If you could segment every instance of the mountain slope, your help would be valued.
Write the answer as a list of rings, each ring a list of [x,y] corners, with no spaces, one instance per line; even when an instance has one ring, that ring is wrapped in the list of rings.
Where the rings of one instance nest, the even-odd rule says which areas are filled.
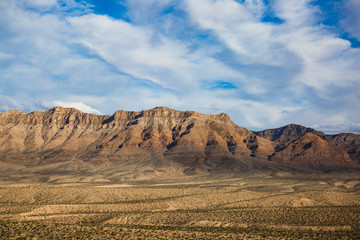
[[[147,160],[154,162],[177,162],[192,168],[199,168],[203,170],[215,170],[220,167],[227,167],[244,168],[251,167],[255,158],[259,160],[266,160],[267,156],[272,153],[274,147],[270,141],[259,138],[250,131],[233,123],[226,114],[206,115],[190,111],[182,112],[163,107],[137,112],[118,111],[111,116],[100,116],[84,113],[72,108],[55,107],[47,111],[38,111],[27,114],[16,111],[4,112],[0,114],[1,133],[0,142],[0,156],[2,161],[28,165],[51,163],[77,159],[86,162],[113,162]]]
[[[40,172],[45,175],[56,172],[84,172],[92,174],[101,172],[109,177],[114,178],[128,174],[134,177],[186,174],[206,174],[214,172],[265,171],[310,171],[351,170],[359,168],[352,157],[359,155],[359,143],[357,135],[329,136],[315,130],[297,125],[290,125],[277,129],[272,129],[254,133],[235,124],[226,114],[206,115],[191,111],[178,111],[164,107],[159,107],[139,112],[117,111],[112,116],[87,114],[73,108],[55,107],[47,111],[37,111],[27,114],[17,111],[0,112],[0,162],[32,167],[44,166]],[[45,167],[50,164],[56,165],[56,169]]]
[[[277,142],[277,151],[281,151],[284,145],[288,145],[290,141],[296,140],[301,143],[301,139],[306,133],[311,133],[319,137],[330,144],[328,146],[329,150],[327,152],[333,152],[332,156],[336,156],[338,153],[343,154],[343,152],[347,153],[349,158],[354,161],[360,163],[360,135],[351,133],[343,133],[332,135],[328,135],[310,128],[299,125],[294,124],[290,124],[279,128],[260,131],[254,133],[258,136]],[[321,153],[316,151],[315,157]],[[293,150],[292,155],[302,153],[295,153]],[[329,155],[328,158],[332,158]]]
[[[330,135],[326,136],[329,141],[334,141],[337,145],[343,149],[349,154],[350,158],[356,161],[360,164],[360,135],[351,133],[339,133],[341,134]]]
[[[313,133],[308,132],[296,139],[280,144],[276,148],[275,153],[269,157],[269,161],[284,162],[292,162],[306,166],[310,168],[318,168],[324,170],[335,170],[346,169],[351,163],[356,168],[356,164],[350,158],[347,152],[333,142],[326,141],[317,135]]]

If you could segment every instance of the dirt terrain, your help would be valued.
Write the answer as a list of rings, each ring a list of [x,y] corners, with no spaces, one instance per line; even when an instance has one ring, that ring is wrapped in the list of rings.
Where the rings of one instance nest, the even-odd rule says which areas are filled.
[[[60,183],[2,182],[0,189],[0,239],[208,239],[360,239],[360,176],[356,174],[341,175],[337,174],[281,176],[258,175],[254,176],[229,178],[224,175],[211,176],[189,176],[178,179],[160,179],[143,182],[138,181],[119,183],[112,182],[106,183]]]
[[[111,117],[84,113],[72,108],[55,107],[47,111],[36,111],[28,114],[17,111],[0,112],[0,239],[360,239],[360,135],[347,133],[334,135],[327,135],[310,128],[292,124],[280,128],[254,132],[236,125],[227,114],[207,115],[191,111],[179,111],[163,107],[137,112],[117,111]]]

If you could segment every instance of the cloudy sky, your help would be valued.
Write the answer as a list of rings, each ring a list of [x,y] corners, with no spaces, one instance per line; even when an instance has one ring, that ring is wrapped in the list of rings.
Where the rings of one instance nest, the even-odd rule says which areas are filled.
[[[277,127],[291,123],[297,123],[330,133],[343,132],[360,132],[360,0],[119,0],[0,0],[0,111],[16,109],[26,112],[47,109],[54,106],[75,107],[83,111],[98,114],[111,114],[117,110],[139,110],[165,106],[179,110],[192,110],[204,113],[216,114],[222,112],[228,113],[233,121],[242,126],[254,130]]]

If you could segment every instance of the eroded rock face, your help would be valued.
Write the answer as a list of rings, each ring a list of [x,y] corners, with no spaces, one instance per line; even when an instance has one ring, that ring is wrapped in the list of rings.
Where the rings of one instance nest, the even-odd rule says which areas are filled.
[[[233,123],[227,115],[223,113],[216,115],[205,115],[190,111],[178,111],[163,107],[137,112],[117,111],[111,116],[101,116],[84,113],[72,108],[55,107],[47,111],[38,111],[27,114],[17,111],[4,112],[0,114],[0,155],[2,161],[13,162],[25,164],[41,164],[74,159],[80,159],[84,161],[103,162],[129,161],[143,159],[160,158],[164,160],[177,162],[186,165],[208,169],[230,165],[246,167],[252,164],[250,160],[257,157],[263,160],[274,150],[271,142],[264,139],[259,140],[252,132]]]
[[[351,133],[339,133],[341,134],[329,135],[326,138],[327,140],[335,142],[339,147],[343,149],[349,154],[350,158],[360,164],[360,135],[355,134]]]
[[[28,165],[35,165],[74,160],[80,160],[85,162],[104,163],[128,162],[132,164],[146,165],[154,169],[170,163],[177,164],[184,167],[184,172],[189,174],[216,171],[232,171],[254,169],[293,168],[298,165],[312,168],[325,169],[341,167],[346,168],[354,168],[354,162],[342,145],[315,134],[301,126],[291,126],[286,129],[268,131],[257,135],[252,132],[233,123],[227,114],[207,115],[191,111],[178,111],[164,107],[159,107],[139,112],[117,110],[112,116],[87,114],[73,108],[55,107],[47,111],[37,111],[27,114],[17,111],[0,112],[0,161]],[[356,148],[348,148],[352,151],[359,152]]]
[[[257,132],[253,132],[257,135],[276,142],[277,147],[275,149],[275,153],[268,158],[270,159],[283,162],[288,160],[301,162],[301,161],[307,164],[311,163],[316,165],[320,165],[324,163],[325,160],[329,165],[331,161],[336,162],[350,162],[352,161],[360,163],[360,135],[349,133],[343,133],[332,135],[328,135],[310,128],[295,124],[291,124],[275,129],[269,129]]]
[[[357,165],[350,158],[348,154],[345,150],[338,146],[333,142],[326,141],[319,136],[308,132],[296,139],[279,145],[277,146],[273,155],[269,157],[269,160],[283,163],[290,162],[298,163],[298,164],[312,168],[317,168],[325,170],[329,170],[342,168],[346,168],[352,164]]]

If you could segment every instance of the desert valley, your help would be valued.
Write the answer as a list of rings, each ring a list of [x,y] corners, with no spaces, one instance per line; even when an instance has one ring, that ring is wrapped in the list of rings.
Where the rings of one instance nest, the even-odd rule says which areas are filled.
[[[0,0],[0,240],[150,239],[154,240],[213,239],[360,239],[360,110],[360,0],[129,0]]]
[[[0,235],[2,239],[360,239],[360,135],[348,133],[329,135],[311,128],[293,124],[278,128],[255,132],[236,125],[227,114],[207,115],[191,111],[179,111],[164,107],[159,107],[139,112],[117,111],[112,116],[88,114],[73,108],[54,107],[47,111],[36,111],[28,114],[18,111],[0,112]]]

